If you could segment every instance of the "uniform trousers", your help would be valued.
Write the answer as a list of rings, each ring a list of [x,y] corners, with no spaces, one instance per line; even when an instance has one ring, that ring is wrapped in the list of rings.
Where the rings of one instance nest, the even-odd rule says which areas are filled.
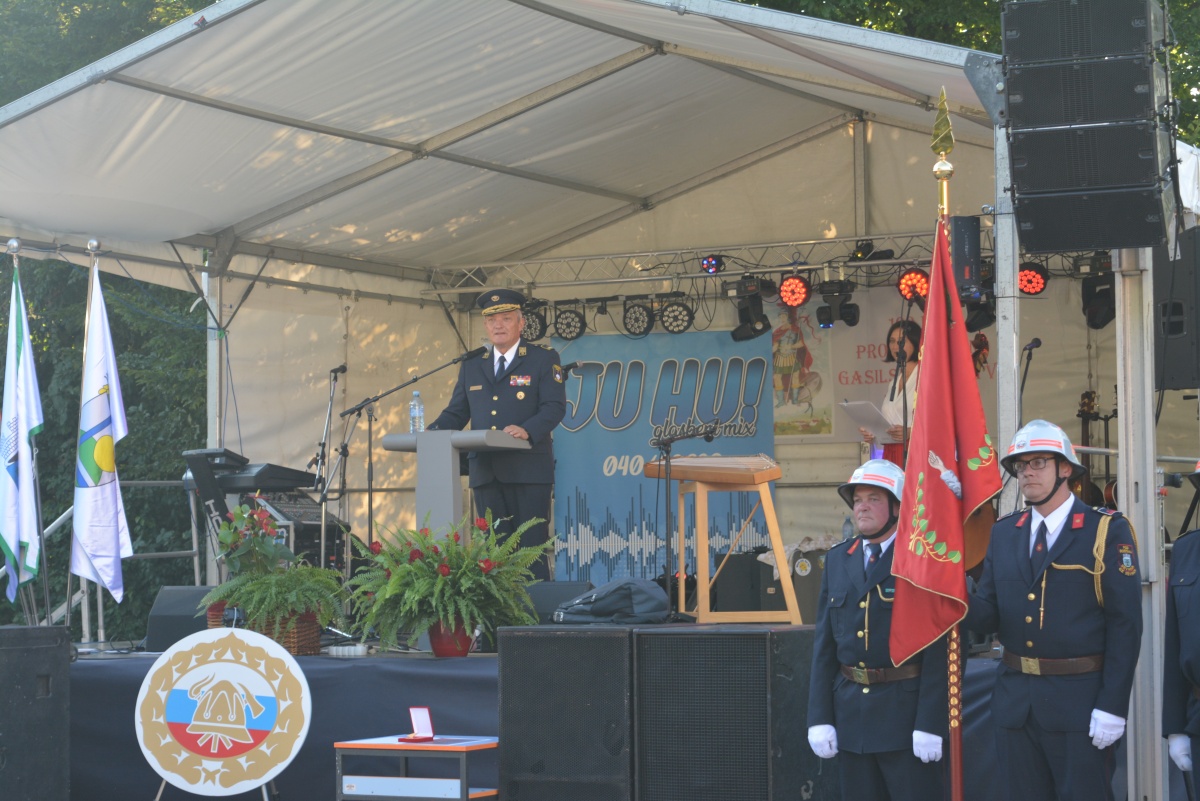
[[[529,547],[545,543],[549,535],[548,524],[553,484],[517,484],[492,481],[472,489],[477,514],[482,517],[488,509],[492,511],[498,535],[511,533],[525,521],[537,517],[545,521],[527,529],[521,537],[521,547]],[[550,563],[551,553],[545,558],[540,559],[530,567],[535,579],[542,581],[551,579]],[[502,517],[509,520],[500,521]]]
[[[1086,731],[1059,732],[1042,729],[1031,712],[1023,727],[1015,729],[996,727],[996,737],[999,771],[1007,777],[1009,801],[1113,801],[1112,782],[1115,767],[1116,744],[1102,750],[1095,747]]]
[[[866,801],[938,801],[944,798],[943,762],[925,763],[915,757],[910,750],[858,754],[839,749],[837,756],[842,798]]]

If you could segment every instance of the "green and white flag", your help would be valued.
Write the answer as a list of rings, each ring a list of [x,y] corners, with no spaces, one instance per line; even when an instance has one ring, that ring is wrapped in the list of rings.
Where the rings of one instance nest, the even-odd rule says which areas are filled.
[[[15,601],[17,588],[37,577],[41,543],[39,500],[37,496],[31,438],[42,431],[43,418],[38,385],[29,335],[27,314],[19,279],[19,270],[14,267],[11,297],[1,419],[0,448],[4,468],[0,478],[0,549],[4,557],[8,601]]]
[[[116,361],[100,282],[98,265],[93,264],[86,325],[80,417],[75,482],[73,525],[74,534],[70,568],[72,573],[106,587],[118,603],[124,598],[121,559],[134,554],[121,496],[115,458],[115,446],[128,432]]]

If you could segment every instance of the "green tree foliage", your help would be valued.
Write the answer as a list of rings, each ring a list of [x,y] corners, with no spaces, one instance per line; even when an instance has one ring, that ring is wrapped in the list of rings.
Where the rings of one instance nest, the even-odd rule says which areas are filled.
[[[1002,3],[994,0],[911,0],[901,3],[894,0],[763,0],[750,4],[957,46],[997,53],[1002,51],[1001,28]],[[1179,106],[1178,130],[1180,139],[1194,145],[1200,145],[1200,0],[1174,0],[1168,4],[1175,43],[1170,50],[1173,95]]]
[[[135,554],[191,549],[190,524],[186,496],[182,487],[148,488],[126,486],[130,481],[179,479],[184,471],[180,451],[203,446],[205,439],[205,381],[206,355],[203,307],[188,311],[194,297],[174,289],[144,284],[119,275],[101,274],[131,433],[117,446],[117,462]],[[87,269],[60,261],[21,259],[21,278],[30,318],[30,329],[46,424],[37,444],[43,513],[47,525],[73,504],[75,454],[82,370],[82,353],[88,281]],[[139,641],[144,635],[148,613],[160,586],[194,582],[190,559],[124,560],[125,601],[118,606],[106,595],[106,635],[111,639]],[[52,604],[64,600],[70,555],[71,529],[68,525],[45,541]],[[11,259],[0,260],[3,287],[0,291],[0,333],[6,342],[11,281]],[[22,622],[20,608],[0,601],[0,623]],[[80,635],[78,612],[74,617],[75,637]],[[36,594],[41,605],[40,580]]]

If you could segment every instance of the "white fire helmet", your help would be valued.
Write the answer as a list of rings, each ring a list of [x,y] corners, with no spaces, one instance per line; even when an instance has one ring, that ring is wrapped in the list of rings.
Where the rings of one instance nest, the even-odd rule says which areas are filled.
[[[896,465],[889,461],[881,459],[873,459],[863,464],[855,470],[849,480],[838,488],[838,492],[851,509],[854,505],[853,497],[856,485],[871,485],[885,489],[895,497],[898,502],[902,500],[904,485],[904,471]]]
[[[1067,435],[1059,426],[1044,420],[1038,419],[1029,422],[1016,433],[1006,455],[1001,460],[1001,465],[1012,475],[1016,475],[1014,461],[1027,454],[1051,453],[1061,456],[1073,466],[1072,479],[1086,474],[1086,468],[1081,464]]]

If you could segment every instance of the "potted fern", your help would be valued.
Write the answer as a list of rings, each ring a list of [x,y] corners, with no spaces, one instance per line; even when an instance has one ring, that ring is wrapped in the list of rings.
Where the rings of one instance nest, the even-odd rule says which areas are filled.
[[[490,510],[484,518],[467,518],[448,532],[432,532],[427,528],[385,530],[383,538],[367,546],[356,540],[355,545],[368,563],[347,582],[357,619],[354,628],[365,640],[373,630],[384,648],[397,645],[403,632],[410,647],[427,631],[435,655],[460,656],[469,652],[473,633],[480,628],[491,639],[498,626],[536,624],[527,588],[534,580],[530,567],[552,547],[552,542],[521,548],[520,535],[541,519],[527,520],[511,535],[496,535]]]
[[[222,560],[229,575],[226,581],[212,589],[200,602],[200,607],[223,606],[238,607],[245,617],[247,626],[277,640],[294,655],[312,655],[320,652],[320,629],[341,618],[347,597],[339,572],[300,562],[282,540],[267,511],[243,505],[229,513],[229,523],[223,523],[218,534]]]

